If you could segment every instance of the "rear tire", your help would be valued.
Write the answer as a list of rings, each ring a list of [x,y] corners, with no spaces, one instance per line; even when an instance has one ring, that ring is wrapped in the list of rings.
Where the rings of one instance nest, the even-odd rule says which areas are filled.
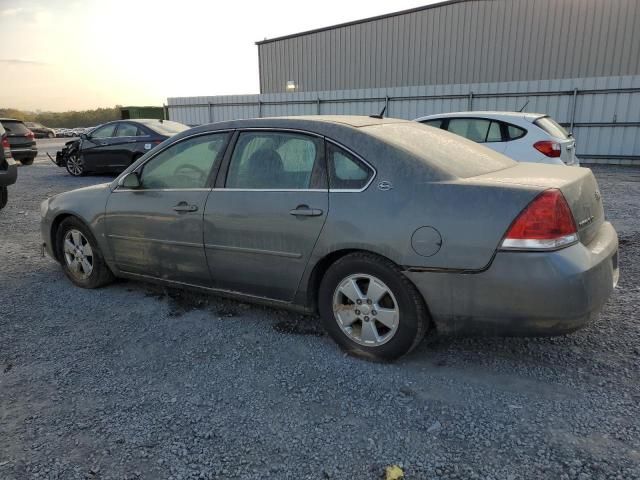
[[[80,287],[89,289],[98,288],[111,283],[115,278],[105,261],[93,234],[81,221],[74,217],[70,217],[62,221],[56,233],[56,243],[57,257],[61,263],[65,274],[71,282]]]
[[[362,252],[350,254],[341,258],[329,267],[321,282],[318,299],[320,315],[327,331],[343,350],[350,354],[368,359],[388,361],[396,359],[408,353],[421,342],[431,323],[424,300],[413,284],[406,278],[398,267],[387,259],[370,253]]]
[[[5,186],[0,186],[0,210],[4,208],[6,205],[8,201],[8,188]]]
[[[23,159],[20,160],[21,164],[26,166],[28,165],[32,165],[35,159],[35,157],[32,157]]]
[[[47,138],[55,138],[55,134],[51,132],[50,131],[47,135]]]

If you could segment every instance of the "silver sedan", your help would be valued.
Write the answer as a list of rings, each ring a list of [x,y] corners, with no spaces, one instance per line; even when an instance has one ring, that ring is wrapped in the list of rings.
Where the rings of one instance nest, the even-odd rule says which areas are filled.
[[[42,203],[42,237],[47,253],[61,264],[68,278],[79,287],[97,288],[119,276],[204,291],[319,314],[327,330],[345,351],[368,358],[394,359],[412,350],[426,334],[447,333],[517,335],[546,335],[570,332],[584,325],[599,312],[615,286],[618,276],[616,231],[605,219],[596,180],[589,169],[517,163],[487,148],[450,133],[409,121],[363,117],[317,117],[238,120],[194,128],[171,138],[143,156],[112,182],[60,194]]]

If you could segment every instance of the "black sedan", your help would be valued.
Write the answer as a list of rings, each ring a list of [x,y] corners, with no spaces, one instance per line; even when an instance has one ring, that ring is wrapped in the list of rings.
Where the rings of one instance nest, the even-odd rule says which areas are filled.
[[[26,127],[30,129],[34,134],[36,138],[55,138],[56,136],[55,131],[52,129],[35,122],[24,122]]]
[[[150,119],[135,119],[109,122],[98,127],[89,133],[81,135],[79,139],[67,142],[62,150],[57,153],[54,163],[60,167],[65,167],[72,176],[80,176],[90,172],[121,172],[148,151],[168,138],[189,128],[188,126],[173,121]]]

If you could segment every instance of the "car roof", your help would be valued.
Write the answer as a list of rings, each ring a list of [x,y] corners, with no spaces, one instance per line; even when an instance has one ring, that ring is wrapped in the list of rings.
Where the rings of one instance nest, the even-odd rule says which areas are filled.
[[[380,118],[365,116],[335,115],[313,115],[309,116],[297,116],[265,117],[250,119],[234,120],[214,123],[195,128],[206,129],[239,128],[263,127],[267,126],[277,128],[304,128],[339,127],[359,128],[376,125],[395,123],[406,123],[410,120],[405,120],[393,118]]]
[[[472,117],[477,116],[501,118],[511,118],[524,119],[532,122],[539,118],[547,116],[546,114],[539,113],[504,111],[465,111],[461,112],[450,112],[425,116],[415,119],[419,121],[430,119],[456,117]]]

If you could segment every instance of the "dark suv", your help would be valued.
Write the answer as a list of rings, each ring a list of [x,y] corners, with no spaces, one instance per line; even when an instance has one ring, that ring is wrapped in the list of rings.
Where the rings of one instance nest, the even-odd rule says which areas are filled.
[[[55,138],[56,134],[54,130],[50,128],[46,127],[41,124],[34,122],[24,122],[26,127],[31,130],[34,134],[36,138]]]
[[[27,128],[23,122],[19,120],[6,118],[0,118],[0,123],[4,128],[8,137],[11,153],[14,159],[19,161],[24,165],[31,165],[37,155],[37,150],[33,132]]]
[[[7,135],[1,123],[0,125],[0,209],[4,208],[8,200],[8,191],[7,186],[15,183],[17,176],[17,167],[12,157]]]

